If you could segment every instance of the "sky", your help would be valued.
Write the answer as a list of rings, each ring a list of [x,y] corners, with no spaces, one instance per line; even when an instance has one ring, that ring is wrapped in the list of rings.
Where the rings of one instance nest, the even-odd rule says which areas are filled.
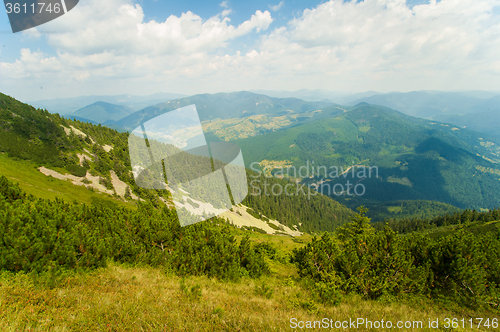
[[[43,25],[13,34],[5,10],[0,15],[0,91],[23,101],[94,95],[112,95],[123,94],[146,95],[161,92],[188,94],[224,92],[246,90],[278,90],[321,89],[344,92],[438,90],[500,90],[500,0],[409,0],[321,1],[283,0],[225,1],[119,0],[80,0],[79,4],[65,15]]]

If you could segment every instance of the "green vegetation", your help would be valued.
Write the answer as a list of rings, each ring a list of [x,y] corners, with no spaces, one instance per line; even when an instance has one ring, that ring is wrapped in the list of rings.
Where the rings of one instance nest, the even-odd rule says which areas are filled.
[[[461,208],[494,208],[500,205],[500,167],[492,161],[497,154],[496,145],[481,144],[480,134],[463,129],[453,130],[427,120],[413,118],[383,107],[365,104],[353,107],[347,112],[336,114],[331,117],[270,133],[237,141],[243,152],[247,167],[263,169],[254,164],[264,160],[283,161],[290,161],[298,174],[301,166],[304,170],[309,163],[309,173],[300,177],[308,185],[317,184],[320,191],[336,199],[352,199],[352,189],[349,193],[338,190],[333,194],[333,187],[337,184],[346,186],[348,181],[352,184],[362,184],[366,190],[362,197],[357,197],[359,205],[366,204],[370,201],[381,203],[401,200],[418,200],[437,201]],[[370,176],[362,174],[362,165],[378,167],[378,178],[375,173]],[[354,174],[350,172],[342,173],[353,165]],[[273,174],[280,176],[280,169],[274,169]],[[317,166],[325,166],[327,170],[318,170]],[[311,170],[313,161],[315,166],[314,175]],[[298,178],[292,170],[290,176]],[[332,167],[337,167],[337,172],[332,172]]]
[[[72,147],[72,143],[65,133],[61,125],[64,121],[57,115],[52,115],[48,112],[43,110],[37,110],[30,106],[21,103],[5,95],[0,94],[0,152],[7,152],[10,157],[22,159],[29,159],[37,163],[45,164],[58,167],[64,167],[65,163],[63,159],[64,152]]]
[[[342,293],[356,293],[368,299],[399,297],[410,294],[424,295],[440,301],[456,303],[478,310],[498,310],[500,301],[500,266],[499,262],[500,246],[500,231],[476,235],[462,230],[458,230],[436,240],[421,234],[414,234],[399,236],[387,226],[381,231],[376,231],[370,224],[370,219],[365,216],[366,209],[360,208],[358,213],[349,224],[336,230],[335,234],[324,233],[321,237],[314,237],[311,242],[302,248],[294,250],[293,261],[297,264],[300,276],[304,278],[311,278],[315,283],[319,296],[326,300],[337,302]]]
[[[454,206],[418,199],[426,195],[445,201],[459,201],[469,193],[472,202],[487,202],[485,194],[475,192],[477,185],[492,195],[489,202],[493,204],[498,197],[490,177],[496,176],[496,166],[475,156],[476,149],[468,145],[474,138],[432,131],[424,122],[413,122],[392,111],[360,105],[338,117],[304,125],[273,133],[275,146],[252,146],[246,140],[243,148],[268,155],[267,160],[289,160],[295,165],[314,158],[317,164],[350,166],[352,161],[379,166],[378,195],[370,207],[378,218],[392,218],[383,223],[372,223],[364,208],[355,214],[347,207],[325,196],[303,194],[271,195],[272,187],[294,184],[287,179],[268,178],[249,171],[250,193],[244,201],[250,214],[263,220],[276,219],[288,226],[311,232],[300,237],[272,236],[255,227],[237,229],[218,217],[181,228],[174,212],[158,198],[166,191],[139,189],[133,179],[128,158],[128,135],[105,127],[61,118],[0,95],[0,125],[4,128],[0,149],[0,190],[0,330],[146,330],[249,331],[290,330],[291,319],[314,321],[321,317],[344,320],[362,317],[371,320],[422,321],[425,327],[429,319],[457,317],[488,319],[490,326],[500,313],[500,210],[478,212],[474,210],[457,211]],[[112,169],[126,185],[126,196],[139,195],[143,200],[132,203],[43,175],[36,169],[41,165],[78,176],[88,172],[100,177],[103,184],[109,188]],[[473,179],[463,184],[443,181],[455,171],[458,181],[472,169]],[[307,111],[309,106],[293,105],[294,99],[289,104],[275,105],[275,109],[291,106]],[[347,196],[345,202],[351,207],[364,202]],[[416,200],[389,199],[402,193]],[[388,199],[384,205],[376,206],[379,199]],[[52,155],[40,154],[35,146]],[[81,161],[81,154],[87,155],[90,160]],[[250,97],[247,104],[257,106]],[[324,111],[314,117],[327,116]],[[14,185],[7,177],[20,183]]]
[[[50,163],[50,155],[43,155],[39,159],[32,153],[26,154],[22,159],[27,161],[24,174],[21,180],[15,173],[15,169],[11,169],[7,175],[20,181],[20,185],[29,192],[35,188],[29,188],[30,178],[36,178],[43,182],[36,185],[40,191],[55,190],[52,185],[42,180],[44,176],[29,166],[28,159],[36,163],[31,167],[43,165],[61,172],[67,172],[76,176],[82,176],[86,170],[101,178],[101,182],[107,189],[112,189],[109,171],[113,170],[121,181],[125,182],[131,192],[141,198],[150,202],[157,207],[161,206],[160,197],[169,199],[169,192],[165,190],[151,190],[140,188],[132,176],[128,148],[128,134],[119,132],[104,126],[78,121],[64,119],[44,111],[35,109],[28,105],[19,102],[9,97],[2,95],[6,106],[0,106],[0,114],[9,115],[13,108],[26,119],[31,119],[33,131],[42,132],[46,131],[43,122],[38,121],[39,118],[54,124],[59,134],[58,139],[66,144],[58,143],[51,138],[44,143],[53,153],[60,157],[55,165]],[[262,190],[258,195],[249,195],[243,203],[258,213],[277,220],[290,227],[296,226],[300,229],[306,231],[320,231],[331,230],[347,221],[352,214],[352,211],[332,200],[318,195],[308,200],[306,196],[300,195],[289,196],[283,195],[276,196],[268,195]],[[262,179],[263,181],[254,182],[254,186],[262,188],[266,183],[285,185],[289,182],[273,179]],[[193,161],[193,157],[185,153],[179,155],[177,162],[181,164]],[[43,193],[45,198],[63,197],[66,190],[58,191],[62,194]],[[81,192],[84,198],[73,196],[77,201],[90,203],[89,194]],[[200,187],[200,195],[209,197],[214,194],[204,187]],[[78,153],[86,155],[92,160],[85,160],[80,166]],[[10,147],[7,140],[5,152],[11,157]],[[22,122],[11,124],[13,129],[22,126]],[[13,137],[23,136],[11,129]],[[79,191],[84,188],[72,189],[67,191]],[[66,134],[62,126],[67,129],[70,135]],[[155,148],[165,148],[158,146],[151,141]],[[65,181],[53,180],[59,184]],[[147,172],[142,172],[142,176],[147,176]],[[8,165],[8,157],[4,161]],[[2,166],[0,157],[0,171]],[[180,166],[180,170],[187,169]]]
[[[458,212],[462,210],[451,205],[435,201],[417,200],[403,200],[384,202],[373,201],[357,198],[353,198],[351,199],[339,199],[340,203],[344,204],[354,210],[361,205],[362,205],[368,208],[367,216],[374,222],[392,220],[421,219],[425,220]]]
[[[51,201],[28,196],[18,187],[2,176],[0,180],[0,270],[19,271],[56,274],[68,269],[90,269],[104,266],[108,260],[132,264],[144,263],[156,266],[160,265],[181,275],[204,275],[233,280],[238,280],[242,274],[257,278],[268,269],[260,254],[255,251],[247,238],[242,239],[238,246],[224,221],[217,219],[199,223],[190,227],[181,227],[174,213],[167,208],[157,209],[148,202],[140,203],[136,210],[120,207],[111,200],[94,200],[92,205],[73,203],[66,203],[58,199]]]
[[[498,318],[497,293],[498,265],[486,266],[484,258],[486,254],[489,262],[497,262],[499,237],[473,238],[458,232],[442,241],[433,241],[423,236],[399,237],[389,230],[375,232],[361,212],[351,223],[332,234],[326,233],[320,237],[303,236],[299,239],[248,232],[222,225],[216,226],[208,222],[181,229],[179,241],[194,245],[193,250],[184,251],[189,264],[171,266],[161,253],[168,250],[182,250],[182,245],[170,247],[171,242],[163,242],[163,251],[154,231],[146,234],[130,218],[127,225],[136,232],[121,231],[121,234],[136,233],[127,239],[137,242],[124,246],[122,251],[140,244],[141,250],[125,259],[107,258],[105,267],[97,267],[84,271],[61,269],[56,274],[54,262],[46,261],[50,270],[36,274],[33,270],[13,272],[3,269],[0,273],[0,299],[4,310],[0,311],[0,327],[4,330],[48,330],[67,329],[76,331],[93,330],[164,330],[235,331],[289,330],[292,317],[300,321],[314,321],[326,316],[341,321],[361,317],[374,321],[422,321],[424,328],[404,329],[408,331],[431,331],[424,325],[429,319],[443,321],[448,317],[482,317],[491,323]],[[220,270],[230,271],[231,263],[216,271],[199,264],[205,260],[220,259],[209,255],[216,248],[248,253],[240,257],[239,282],[217,278]],[[16,186],[8,183],[2,193],[2,203],[20,208],[24,205],[39,206],[38,202],[25,196]],[[142,210],[141,218],[151,223],[163,214],[150,206]],[[267,272],[251,276],[251,257],[261,257],[253,262],[266,262]],[[218,246],[210,240],[224,241],[230,233],[234,246]],[[95,206],[88,209],[109,212],[106,206]],[[64,214],[60,221],[71,220],[71,216]],[[160,236],[172,233],[172,227]],[[44,260],[44,256],[38,256],[40,265]],[[489,289],[482,287],[484,282],[489,283]],[[59,233],[69,228],[64,224]],[[429,265],[428,257],[436,258]],[[140,239],[148,234],[148,241]],[[294,264],[287,262],[292,256]],[[109,235],[113,231],[104,228]],[[195,236],[189,228],[197,231]]]
[[[250,187],[248,196],[244,199],[242,203],[250,208],[249,213],[258,219],[262,215],[277,220],[289,227],[297,226],[299,230],[310,232],[332,231],[337,227],[347,222],[354,212],[341,204],[325,196],[314,193],[309,198],[307,187],[304,185],[305,191],[298,190],[296,185],[287,180],[283,180],[275,178],[267,178],[262,174],[258,176],[255,173],[248,171],[247,176]],[[273,195],[272,190],[278,190],[280,187],[283,193],[279,195]],[[291,195],[285,194],[284,189],[286,186],[289,193],[294,193]]]
[[[89,190],[82,186],[76,186],[69,181],[60,180],[43,174],[37,170],[37,165],[28,160],[17,160],[7,157],[4,153],[0,153],[0,174],[18,183],[19,187],[25,192],[40,198],[49,199],[53,200],[57,198],[61,199],[69,203],[75,201],[90,204],[93,199],[111,199],[120,206],[127,206],[133,209],[135,205],[125,203],[121,200],[111,198],[109,195]]]
[[[437,319],[442,323],[446,317],[483,317],[492,320],[496,316],[480,311],[465,310],[456,308],[446,309],[424,298],[389,303],[375,300],[365,300],[355,294],[344,296],[342,302],[335,306],[314,301],[311,291],[302,285],[296,274],[288,270],[278,272],[258,280],[249,279],[239,283],[228,283],[204,276],[181,277],[164,273],[162,269],[145,266],[131,266],[113,263],[92,273],[70,275],[54,288],[45,286],[39,278],[32,278],[22,273],[13,274],[4,272],[0,274],[0,298],[2,305],[0,312],[0,327],[2,331],[16,330],[55,331],[59,330],[80,331],[252,331],[291,331],[290,319],[295,317],[299,321],[313,321],[326,317],[341,321],[362,317],[369,320],[416,321],[426,322]],[[436,330],[416,327],[403,330],[415,332]],[[259,288],[273,290],[269,299],[266,295],[271,291],[260,292]],[[490,328],[481,331],[495,330]]]
[[[30,161],[37,166],[43,166],[81,177],[86,173],[85,169],[94,175],[99,175],[107,188],[112,189],[109,172],[113,170],[121,181],[125,182],[134,194],[157,205],[159,197],[164,196],[168,199],[168,192],[163,190],[147,190],[137,186],[132,176],[128,149],[128,133],[120,133],[113,129],[103,126],[75,120],[64,119],[57,114],[51,114],[45,110],[37,109],[0,93],[0,147],[0,152],[6,153],[11,159]],[[90,160],[85,160],[80,166],[79,154],[85,154]]]
[[[500,220],[500,209],[494,209],[486,212],[479,212],[475,210],[466,210],[459,212],[450,213],[430,219],[418,218],[409,218],[397,220],[392,219],[388,219],[383,222],[375,223],[374,227],[379,230],[382,230],[386,224],[393,230],[401,234],[405,234],[413,232],[417,232],[441,229],[448,226],[464,226],[474,224],[487,224],[491,222]]]

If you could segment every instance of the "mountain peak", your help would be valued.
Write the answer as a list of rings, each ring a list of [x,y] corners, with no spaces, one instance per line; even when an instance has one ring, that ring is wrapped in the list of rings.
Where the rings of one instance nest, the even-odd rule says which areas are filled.
[[[133,113],[132,109],[126,106],[113,104],[101,101],[97,101],[76,111],[69,115],[90,120],[99,123],[109,123],[109,121],[117,121]]]

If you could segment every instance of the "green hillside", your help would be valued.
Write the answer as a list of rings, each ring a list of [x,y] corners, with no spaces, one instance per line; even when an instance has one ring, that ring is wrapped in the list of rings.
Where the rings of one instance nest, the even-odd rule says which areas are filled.
[[[265,161],[269,167],[274,167],[274,174],[281,176],[280,172],[287,169],[277,165],[287,161],[298,171],[300,167],[314,164],[316,168],[316,175],[309,171],[306,183],[318,185],[327,195],[329,190],[332,197],[348,196],[346,192],[342,195],[332,195],[333,187],[337,184],[345,185],[348,179],[351,184],[362,182],[366,190],[361,198],[381,202],[404,200],[423,200],[438,201],[462,208],[494,208],[500,205],[500,177],[497,173],[500,169],[498,163],[500,156],[497,139],[474,132],[435,122],[413,118],[383,107],[360,104],[332,118],[323,119],[299,126],[236,141],[242,149],[247,166],[251,167],[252,163]],[[371,176],[358,176],[358,172],[363,170],[363,166],[377,167]],[[330,174],[331,168],[337,166],[339,178]],[[321,174],[317,174],[318,166],[327,167],[326,177],[324,168],[319,170]],[[254,164],[253,168],[262,169],[264,164],[258,165]],[[352,165],[351,171],[340,175]],[[327,181],[320,186],[321,180]]]
[[[248,331],[289,330],[294,319],[314,325],[319,317],[333,317],[333,323],[347,321],[354,315],[372,321],[399,322],[411,321],[412,325],[404,331],[433,331],[425,324],[431,320],[439,320],[438,326],[446,329],[446,319],[452,317],[481,317],[482,331],[498,328],[499,240],[492,232],[475,235],[459,230],[438,238],[419,234],[399,236],[389,229],[376,231],[361,211],[344,227],[318,237],[304,236],[297,238],[272,236],[236,229],[217,219],[181,228],[167,208],[157,209],[147,202],[141,203],[136,211],[96,202],[90,206],[28,197],[16,186],[0,176],[0,302],[0,327],[5,330],[49,330],[68,329],[73,331],[104,330],[139,330],[154,331],[159,329],[209,331]]]
[[[455,114],[450,114],[440,115],[433,118],[439,121],[449,123],[465,128],[488,134],[492,136],[500,136],[500,105],[497,107],[489,109],[488,107],[483,108],[487,111],[461,115]]]
[[[429,219],[461,211],[461,209],[448,204],[435,201],[417,200],[402,200],[382,202],[378,201],[372,201],[360,198],[341,198],[337,200],[352,209],[356,209],[357,206],[363,205],[368,208],[367,216],[370,217],[373,222],[377,222],[389,220],[393,220],[397,221],[405,219]]]
[[[31,107],[5,95],[0,95],[0,124],[4,130],[0,132],[0,153],[0,173],[20,183],[22,188],[38,197],[51,198],[59,197],[69,201],[90,202],[94,196],[120,202],[119,204],[137,204],[131,195],[151,202],[158,207],[164,205],[161,200],[168,200],[171,194],[166,190],[152,190],[140,188],[134,181],[128,151],[128,133],[121,133],[107,127],[63,118],[56,114],[51,114],[46,111]],[[353,213],[350,209],[324,196],[317,195],[307,198],[307,194],[268,196],[264,191],[256,192],[249,188],[250,195],[242,203],[269,218],[275,218],[282,223],[291,227],[296,226],[299,230],[319,232],[333,229],[349,220]],[[40,166],[65,174],[73,175],[82,179],[97,178],[107,193],[101,193],[90,191],[93,187],[86,183],[75,186],[68,180],[54,179],[41,174],[38,170]],[[111,172],[115,173],[118,178],[129,191],[129,195],[119,195],[113,184]],[[269,178],[269,184],[285,186],[288,182]],[[266,181],[261,181],[253,186],[264,186]]]
[[[386,224],[395,231],[401,234],[405,234],[415,232],[434,232],[443,233],[444,231],[448,234],[454,230],[463,228],[477,232],[478,230],[493,231],[497,231],[496,226],[498,226],[497,222],[500,220],[500,210],[497,208],[492,210],[481,212],[474,210],[470,210],[456,211],[452,213],[448,213],[432,218],[412,217],[396,220],[392,218],[388,218],[382,222],[373,224],[377,230],[383,230]]]
[[[485,213],[467,211],[421,222],[407,221],[372,224],[362,208],[357,214],[324,195],[266,195],[265,190],[297,184],[286,179],[268,178],[269,173],[248,172],[251,195],[244,201],[258,217],[284,218],[283,222],[316,233],[329,230],[319,236],[304,235],[300,237],[274,236],[238,229],[219,217],[181,228],[173,210],[160,199],[165,191],[141,189],[134,185],[128,158],[127,134],[100,125],[68,120],[0,95],[0,153],[0,329],[5,330],[68,330],[77,331],[128,330],[264,331],[293,329],[292,318],[315,325],[319,317],[332,317],[332,321],[347,321],[357,316],[369,320],[417,322],[408,331],[434,330],[423,324],[438,318],[440,329],[446,330],[446,319],[452,317],[481,317],[484,332],[498,328],[500,284],[498,210]],[[299,148],[298,159],[267,159],[263,166],[291,165],[320,155],[329,147],[333,151],[324,158],[362,158],[366,154],[391,168],[390,161],[406,155],[443,162],[447,166],[471,160],[477,163],[475,171],[497,177],[495,164],[478,157],[474,152],[487,151],[492,145],[471,146],[458,135],[400,119],[396,113],[378,111],[372,120],[366,104],[360,116],[354,109],[337,117],[274,132],[286,145],[289,133],[297,133],[288,149]],[[107,188],[113,171],[142,201],[113,194],[100,194],[62,180],[46,177],[37,170],[41,165],[60,174],[71,174],[76,178],[99,177]],[[402,212],[411,213],[423,209],[442,212],[450,206],[416,201],[402,203]],[[389,184],[413,188],[414,180],[409,172],[390,176]],[[414,169],[409,156],[406,163],[394,163],[401,172]],[[459,219],[464,228],[441,228],[442,232],[427,232],[431,228],[456,226]],[[372,149],[356,150],[365,140],[371,140]],[[393,136],[381,134],[394,126],[398,131]],[[392,228],[395,224],[405,226],[400,236]],[[383,206],[395,214],[396,201]],[[259,139],[268,134],[245,140],[246,148],[252,139]],[[319,134],[303,128],[320,128]],[[406,133],[418,141],[405,138]],[[377,146],[377,138],[385,142]]]

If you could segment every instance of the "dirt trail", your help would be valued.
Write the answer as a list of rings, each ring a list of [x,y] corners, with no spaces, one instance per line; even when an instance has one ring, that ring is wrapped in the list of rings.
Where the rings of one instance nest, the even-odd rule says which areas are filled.
[[[70,174],[62,174],[56,171],[46,168],[42,166],[38,168],[41,173],[47,176],[51,176],[58,179],[63,180],[69,180],[75,185],[83,186],[87,187],[91,187],[99,191],[107,194],[112,195],[116,192],[117,195],[124,197],[126,190],[127,184],[120,180],[114,171],[110,171],[112,183],[115,190],[109,190],[99,182],[100,177],[91,175],[88,171],[85,177],[80,177],[74,176]],[[131,193],[132,199],[137,200],[139,199],[135,194]],[[83,180],[86,179],[92,183],[84,183]]]
[[[113,170],[110,171],[111,179],[112,183],[115,190],[116,194],[122,197],[124,197],[126,192],[126,188],[129,186],[125,182],[121,181]],[[138,198],[136,195],[131,192],[131,195],[132,199],[137,200]]]
[[[240,228],[244,226],[251,227],[256,227],[261,229],[265,231],[269,234],[274,234],[277,232],[282,232],[288,234],[292,236],[298,236],[302,235],[302,232],[288,227],[280,223],[276,220],[270,220],[269,222],[275,225],[281,229],[277,230],[269,226],[269,224],[265,221],[254,217],[247,212],[247,207],[241,204],[238,206],[233,206],[233,212],[229,211],[222,213],[220,217],[224,217],[230,221],[234,225]]]

